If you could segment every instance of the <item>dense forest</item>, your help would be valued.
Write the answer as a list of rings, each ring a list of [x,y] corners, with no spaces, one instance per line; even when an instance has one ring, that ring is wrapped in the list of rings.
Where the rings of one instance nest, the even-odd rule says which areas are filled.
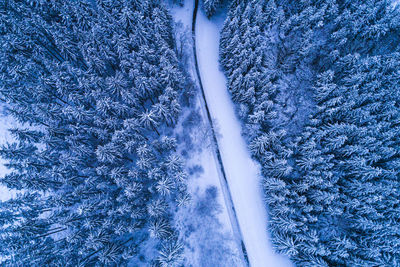
[[[223,30],[220,45],[220,57],[222,66],[227,77],[229,90],[237,106],[237,111],[245,125],[244,134],[247,138],[252,155],[261,163],[266,202],[270,215],[270,230],[276,251],[288,255],[297,266],[398,266],[400,262],[400,137],[400,93],[399,58],[400,14],[387,0],[351,1],[327,0],[318,1],[258,0],[234,0],[231,4]]]
[[[24,126],[10,130],[18,141],[1,146],[0,155],[7,160],[11,172],[1,178],[0,182],[9,188],[18,190],[18,197],[0,203],[0,252],[2,264],[13,266],[100,266],[140,264],[171,266],[182,258],[182,246],[171,221],[174,210],[188,200],[185,181],[187,176],[183,169],[183,161],[176,152],[177,144],[171,133],[177,122],[185,96],[185,78],[178,66],[171,18],[161,1],[115,0],[76,1],[6,0],[0,3],[0,98],[9,113]]]
[[[199,2],[180,0],[1,0],[0,6],[0,108],[19,125],[9,130],[15,141],[0,145],[0,157],[6,160],[7,173],[0,173],[0,184],[17,193],[7,201],[0,201],[0,266],[152,266],[241,265],[240,248],[246,260],[253,259],[247,254],[237,208],[229,191],[231,170],[224,170],[224,156],[231,150],[219,151],[218,121],[211,116],[204,90],[219,90],[222,86],[196,87],[192,64],[199,64],[192,52],[213,54],[218,67],[218,53],[209,51],[218,47],[203,43],[215,38],[203,27],[222,22],[223,10],[229,10],[220,34],[219,57],[223,83],[226,75],[229,95],[225,94],[233,112],[232,97],[242,128],[243,150],[261,165],[263,196],[257,208],[266,206],[269,214],[268,229],[275,251],[288,257],[297,266],[400,266],[400,6],[395,6],[391,0],[203,0]],[[186,28],[196,25],[202,35],[196,46],[196,32]],[[241,200],[251,204],[247,196],[241,196]],[[197,70],[199,84],[203,75]],[[207,66],[201,70],[209,75]],[[197,6],[203,13],[197,16]]]

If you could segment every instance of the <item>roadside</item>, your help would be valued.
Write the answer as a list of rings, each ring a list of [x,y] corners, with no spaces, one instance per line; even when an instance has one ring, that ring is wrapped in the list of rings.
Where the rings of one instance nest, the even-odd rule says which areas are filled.
[[[193,199],[188,206],[180,209],[176,215],[177,221],[177,227],[181,232],[182,238],[185,242],[185,256],[189,262],[186,262],[188,266],[246,266],[241,247],[240,242],[237,238],[237,231],[231,223],[232,219],[231,215],[233,208],[232,203],[227,205],[226,192],[226,187],[221,186],[222,173],[215,152],[216,141],[207,116],[203,99],[199,92],[196,88],[196,95],[193,99],[194,103],[190,110],[186,110],[181,122],[178,135],[181,139],[177,141],[182,145],[182,154],[188,162],[187,166],[190,176],[188,182],[188,191]],[[186,58],[182,59],[192,80],[197,81],[192,48],[192,39],[191,30],[194,1],[185,1],[183,8],[173,4],[169,1],[171,8],[171,13],[175,21],[178,41],[177,48],[181,53],[186,53]]]

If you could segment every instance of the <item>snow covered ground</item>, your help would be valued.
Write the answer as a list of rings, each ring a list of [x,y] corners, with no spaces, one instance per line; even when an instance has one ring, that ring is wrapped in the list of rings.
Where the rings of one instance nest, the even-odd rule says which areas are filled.
[[[199,167],[198,171],[191,173],[188,183],[188,190],[193,199],[189,206],[180,210],[176,216],[177,227],[185,238],[185,266],[219,266],[234,267],[245,266],[240,245],[237,240],[230,216],[232,206],[227,206],[224,191],[220,182],[221,176],[220,169],[213,151],[211,134],[206,115],[202,109],[202,104],[200,96],[196,100],[196,114],[202,117],[196,120],[194,128],[188,127],[180,127],[180,135],[190,137],[192,144],[189,153],[186,157],[186,161],[189,168]],[[187,41],[183,46],[184,53],[188,56],[187,60],[188,70],[192,78],[196,80],[192,51],[191,32],[192,14],[195,1],[185,1],[184,7],[173,5],[171,0],[167,2],[171,8],[171,13],[176,23],[176,29],[178,37],[178,50],[180,50],[179,35],[185,35],[182,39]]]
[[[241,126],[234,111],[234,106],[226,87],[226,78],[219,68],[219,50],[218,52],[220,33],[224,19],[223,15],[215,16],[211,20],[207,19],[203,11],[199,10],[196,28],[196,41],[198,61],[202,80],[209,109],[219,130],[218,144],[221,154],[236,212],[251,266],[292,266],[288,260],[274,253],[267,232],[267,214],[260,185],[261,181],[259,166],[252,160],[246,144],[241,134]]]
[[[197,116],[191,121],[192,126],[181,127],[179,134],[179,142],[186,151],[184,154],[189,175],[188,184],[188,191],[191,196],[192,200],[187,206],[180,208],[178,212],[175,216],[176,226],[180,233],[185,245],[185,257],[184,266],[224,266],[228,267],[237,266],[243,266],[240,256],[240,247],[236,244],[232,229],[231,228],[230,219],[219,182],[219,171],[213,159],[212,140],[207,129],[207,121],[203,119],[198,119],[201,115],[199,111],[200,104],[198,101],[196,105],[198,111],[194,112]],[[190,144],[188,144],[181,139],[189,140]]]

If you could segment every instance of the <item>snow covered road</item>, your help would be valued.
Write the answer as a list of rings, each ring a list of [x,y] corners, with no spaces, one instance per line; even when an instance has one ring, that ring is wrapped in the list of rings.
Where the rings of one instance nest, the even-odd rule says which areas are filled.
[[[221,266],[231,267],[248,266],[248,260],[246,257],[246,253],[243,242],[233,204],[227,184],[221,158],[217,147],[210,144],[209,142],[216,144],[217,142],[216,136],[214,131],[212,131],[211,139],[199,146],[203,147],[201,159],[199,161],[204,170],[204,174],[201,178],[201,187],[212,185],[216,187],[220,193],[218,203],[223,206],[218,216],[222,223],[222,228],[229,232],[231,237],[232,247],[234,252],[231,256],[234,257],[228,261],[222,261],[213,266]],[[183,6],[174,5],[172,1],[168,2],[171,7],[171,14],[176,23],[176,35],[179,40],[181,35],[187,35],[189,41],[183,44],[178,42],[178,49],[181,49],[179,45],[191,45],[184,48],[188,56],[187,68],[193,80],[198,82],[198,84],[201,88],[201,80],[199,80],[199,73],[196,59],[196,55],[192,40],[195,35],[193,34],[195,25],[193,15],[197,14],[198,7],[195,1],[189,0],[185,1]],[[208,110],[202,91],[197,96],[197,105],[202,109],[200,114],[204,122],[203,126],[211,129],[212,125],[211,117]],[[224,244],[220,243],[218,247],[223,248]],[[204,236],[203,238],[207,240],[211,237]],[[206,265],[192,265],[195,266],[208,266]],[[190,185],[194,185],[193,180]]]
[[[289,262],[274,253],[267,232],[267,215],[260,185],[261,180],[259,167],[251,158],[245,142],[241,134],[241,126],[234,111],[234,106],[226,87],[226,78],[219,68],[219,39],[224,17],[215,15],[211,20],[207,19],[203,11],[199,9],[196,22],[196,50],[201,79],[207,104],[211,115],[218,130],[218,145],[226,174],[227,181],[234,205],[241,233],[251,266],[290,266]]]

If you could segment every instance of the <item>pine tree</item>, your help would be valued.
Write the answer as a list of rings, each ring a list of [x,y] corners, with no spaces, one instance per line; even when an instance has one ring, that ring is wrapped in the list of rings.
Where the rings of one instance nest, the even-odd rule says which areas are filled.
[[[125,265],[139,253],[141,245],[151,244],[172,263],[181,258],[181,249],[163,251],[178,235],[173,227],[171,211],[180,205],[186,193],[185,181],[175,177],[185,177],[181,159],[169,157],[176,148],[176,142],[166,129],[174,127],[181,110],[180,105],[185,86],[185,78],[178,67],[179,63],[175,54],[171,18],[160,1],[83,1],[64,1],[7,1],[0,4],[0,53],[3,59],[0,64],[1,79],[0,86],[1,98],[5,100],[10,114],[25,125],[10,131],[16,138],[16,143],[3,145],[0,152],[11,171],[0,180],[7,187],[28,192],[1,204],[0,220],[2,227],[0,241],[0,257],[3,264],[48,266]],[[158,260],[156,254],[149,262]]]
[[[298,1],[249,1],[233,1],[221,34],[220,49],[221,64],[228,79],[228,88],[240,112],[251,153],[262,165],[263,183],[270,214],[270,226],[273,243],[278,251],[287,255],[299,266],[390,266],[397,264],[399,258],[398,235],[394,235],[398,217],[397,192],[399,168],[398,159],[398,104],[399,100],[397,71],[399,20],[398,9],[389,8],[389,1]]]
[[[203,0],[203,5],[205,10],[208,17],[210,17],[214,15],[218,7],[222,4],[222,0]]]

